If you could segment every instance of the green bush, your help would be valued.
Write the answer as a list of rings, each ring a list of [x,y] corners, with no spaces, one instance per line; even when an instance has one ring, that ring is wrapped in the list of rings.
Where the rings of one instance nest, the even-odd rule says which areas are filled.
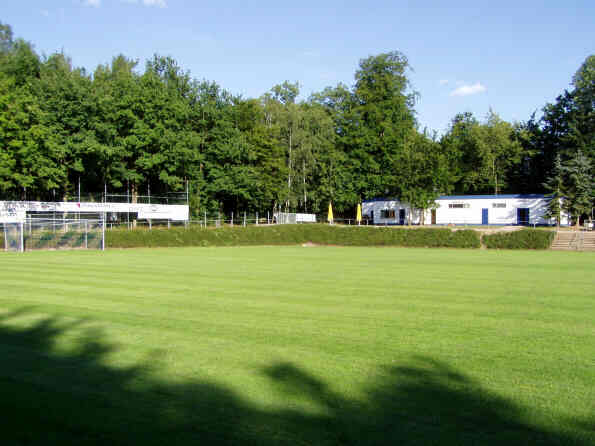
[[[503,232],[492,234],[488,234],[484,235],[482,241],[487,248],[494,249],[549,249],[555,236],[553,231],[530,229],[522,229],[522,230],[510,232]]]
[[[359,227],[353,226],[344,227],[316,224],[305,224],[303,225],[287,225],[211,228],[189,228],[155,229],[151,231],[144,229],[131,230],[121,229],[109,230],[106,234],[106,246],[113,248],[153,247],[210,246],[285,245],[303,244],[308,242],[321,245],[431,247],[480,248],[480,239],[478,233],[472,230],[458,230],[427,228],[413,228]]]

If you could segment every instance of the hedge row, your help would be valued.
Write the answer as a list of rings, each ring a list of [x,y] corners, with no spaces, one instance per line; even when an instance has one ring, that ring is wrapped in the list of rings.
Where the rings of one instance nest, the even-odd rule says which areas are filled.
[[[490,249],[549,249],[555,236],[554,231],[527,229],[510,232],[502,232],[491,234],[487,234],[483,236],[482,241],[485,246]]]
[[[211,246],[288,245],[302,244],[309,242],[322,245],[360,246],[444,247],[461,248],[480,248],[480,237],[478,232],[471,230],[457,230],[429,228],[415,228],[411,229],[376,227],[343,227],[324,225],[277,225],[273,226],[228,227],[216,229],[202,229],[198,228],[184,229],[179,228],[146,230],[140,229],[130,231],[117,229],[106,232],[106,246],[113,248],[156,247]],[[488,249],[549,249],[555,236],[553,231],[525,229],[518,231],[482,235],[481,241]],[[4,250],[4,239],[0,236],[0,250]]]
[[[480,238],[478,232],[471,230],[461,230],[453,231],[449,229],[419,228],[411,229],[376,227],[343,227],[324,225],[309,225],[287,225],[213,228],[209,229],[196,228],[186,229],[181,228],[145,230],[111,230],[106,233],[106,246],[112,248],[156,247],[209,246],[290,245],[309,243],[324,245],[357,246],[386,246],[474,248],[480,248]]]

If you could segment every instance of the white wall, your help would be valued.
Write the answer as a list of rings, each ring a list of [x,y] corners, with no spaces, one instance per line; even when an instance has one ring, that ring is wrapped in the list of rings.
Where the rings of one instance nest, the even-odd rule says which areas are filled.
[[[412,224],[420,224],[420,220],[421,212],[415,208],[412,213],[410,206],[397,200],[390,200],[386,201],[368,201],[362,203],[362,215],[370,216],[372,211],[374,224],[381,224],[392,225],[399,224],[399,209],[405,209],[405,224],[407,224],[409,216],[411,215],[411,220]],[[395,210],[395,218],[382,218],[382,210]]]
[[[529,224],[545,225],[555,223],[544,217],[547,210],[548,198],[526,198],[518,197],[512,198],[508,197],[500,198],[489,196],[485,198],[468,198],[462,197],[446,197],[436,200],[436,224],[440,225],[455,224],[464,225],[462,224],[482,225],[482,209],[488,209],[488,225],[518,225],[517,208],[529,208]],[[362,213],[368,216],[372,210],[375,224],[399,224],[399,209],[406,209],[407,216],[410,211],[410,206],[397,200],[383,200],[363,202]],[[395,218],[388,219],[380,217],[383,209],[395,209]],[[412,224],[420,224],[420,210],[413,210]],[[427,210],[425,216],[425,224],[431,224],[431,210]],[[464,204],[465,208],[450,208],[448,204]],[[568,225],[567,215],[563,213],[561,225]],[[493,207],[494,203],[504,204],[505,208]]]
[[[436,224],[482,224],[482,209],[488,209],[488,224],[499,225],[509,225],[518,224],[517,209],[522,208],[529,209],[529,224],[545,225],[554,223],[545,217],[547,210],[547,204],[549,200],[545,198],[496,198],[446,199],[437,199]],[[466,208],[450,208],[448,204],[462,203],[470,206]],[[505,208],[494,207],[494,203],[505,204]],[[565,214],[562,219],[562,224],[566,224],[569,222]]]
[[[167,219],[179,221],[183,221],[188,220],[189,214],[189,207],[185,205],[138,204],[128,203],[105,203],[83,202],[79,203],[73,202],[48,202],[26,201],[0,201],[0,209],[7,210],[34,212],[44,212],[75,213],[79,212],[84,213],[92,213],[115,212],[125,213],[127,212],[138,213],[138,219]]]

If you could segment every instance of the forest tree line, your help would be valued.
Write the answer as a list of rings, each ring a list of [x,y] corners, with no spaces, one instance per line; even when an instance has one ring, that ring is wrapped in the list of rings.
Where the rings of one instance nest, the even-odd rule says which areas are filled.
[[[112,192],[159,195],[189,189],[192,213],[254,211],[276,208],[301,212],[322,212],[331,200],[338,213],[351,213],[360,200],[392,195],[426,210],[440,194],[527,193],[570,193],[579,187],[592,207],[595,158],[595,55],[590,55],[576,72],[568,89],[525,122],[508,123],[492,111],[482,120],[469,113],[456,114],[443,136],[419,127],[415,112],[416,95],[408,81],[409,64],[405,54],[395,51],[361,59],[352,86],[339,84],[300,100],[300,83],[283,82],[259,98],[244,98],[230,93],[213,81],[195,79],[172,58],[155,55],[141,71],[136,60],[120,55],[91,72],[73,66],[66,54],[39,55],[31,43],[14,37],[10,25],[0,24],[0,198],[5,199],[60,200],[75,197],[79,183],[84,191],[99,192],[106,186]]]

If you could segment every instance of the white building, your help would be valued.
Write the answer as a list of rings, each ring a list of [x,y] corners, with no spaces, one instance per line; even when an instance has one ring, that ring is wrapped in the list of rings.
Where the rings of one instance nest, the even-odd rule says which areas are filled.
[[[185,205],[144,204],[138,203],[82,202],[49,202],[27,201],[0,201],[0,222],[9,218],[22,220],[27,216],[38,214],[55,215],[56,219],[68,214],[91,214],[111,216],[119,214],[128,214],[133,218],[141,220],[158,220],[187,221],[189,217],[189,207]]]
[[[502,195],[476,195],[442,196],[437,199],[433,208],[425,211],[423,224],[450,225],[550,225],[556,223],[545,216],[550,198],[540,194],[523,195],[519,194],[504,194]],[[408,223],[410,218],[412,224],[422,224],[422,212],[417,209],[413,209],[406,203],[402,203],[398,199],[382,198],[364,201],[362,205],[362,214],[371,220],[374,224],[389,225],[403,225]],[[568,216],[563,213],[561,225],[569,225]]]

